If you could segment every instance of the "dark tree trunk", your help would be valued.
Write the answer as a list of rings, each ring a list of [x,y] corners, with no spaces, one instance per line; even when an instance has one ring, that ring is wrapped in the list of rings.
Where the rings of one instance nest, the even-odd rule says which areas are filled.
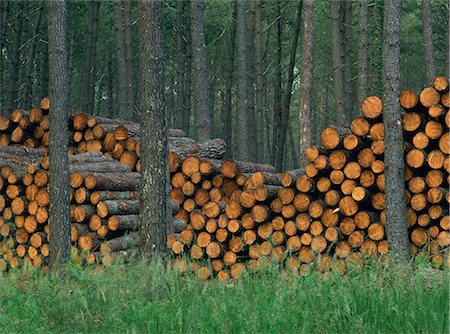
[[[367,24],[368,20],[368,4],[367,0],[360,0],[358,3],[358,26],[359,30],[358,47],[358,76],[357,103],[361,103],[368,93],[368,62],[369,58],[368,55],[369,51],[368,36]]]
[[[23,14],[24,2],[19,1],[21,2],[17,2],[17,7],[16,16],[14,22],[14,34],[11,49],[11,68],[9,80],[9,92],[8,96],[7,107],[8,111],[12,111],[16,106],[18,94],[18,90],[19,84],[18,84],[20,65],[20,50],[22,38],[22,30],[24,29],[23,20]]]
[[[67,116],[68,104],[68,79],[66,33],[66,25],[67,15],[66,0],[48,2],[49,82],[49,87],[51,106],[49,114],[50,122],[50,130],[49,155],[50,161],[49,172],[50,198],[49,219],[51,223],[50,231],[51,235],[50,244],[49,263],[51,267],[57,267],[66,262],[70,258],[71,236],[70,202],[69,165],[67,152],[68,146],[67,138],[68,128],[68,120]]]
[[[186,0],[186,15],[185,24],[187,43],[186,43],[185,76],[185,80],[183,93],[184,97],[185,105],[183,115],[183,123],[186,130],[186,134],[189,136],[192,131],[190,126],[191,108],[192,84],[191,86],[192,62],[192,43],[191,28],[190,21],[191,23],[190,4],[190,0]]]
[[[255,59],[256,63],[255,68],[256,79],[255,82],[256,88],[255,101],[256,103],[255,108],[255,112],[256,116],[260,123],[257,127],[257,147],[259,148],[257,157],[258,161],[264,160],[263,143],[263,133],[267,131],[263,125],[264,116],[264,99],[263,76],[263,61],[262,38],[262,0],[256,0],[255,7]]]
[[[4,67],[5,66],[4,61],[4,56],[3,52],[5,45],[5,32],[6,28],[7,8],[7,4],[8,4],[6,0],[0,0],[0,115],[2,115],[4,111],[5,98],[4,81],[5,72]]]
[[[234,0],[234,5],[233,16],[232,21],[230,25],[230,40],[228,52],[228,58],[224,102],[223,112],[222,116],[223,130],[224,138],[227,144],[227,156],[231,157],[233,153],[232,140],[232,90],[234,67],[234,57],[236,41],[236,26],[237,4]]]
[[[141,181],[142,185],[140,197],[141,220],[140,239],[140,249],[143,256],[163,260],[165,256],[167,227],[171,212],[169,208],[168,194],[169,186],[167,142],[167,128],[164,98],[163,53],[162,44],[162,4],[160,0],[149,1],[141,0],[139,4],[140,91],[141,129],[141,141],[150,144],[141,146]]]
[[[273,129],[272,150],[271,163],[279,170],[282,162],[277,160],[283,153],[283,147],[280,146],[282,127],[282,76],[281,72],[282,60],[282,24],[281,5],[281,1],[277,1],[277,46],[275,68],[274,100],[274,108]]]
[[[37,16],[33,34],[30,42],[31,48],[28,54],[26,65],[25,76],[24,80],[23,101],[25,108],[29,108],[32,106],[33,98],[32,94],[33,80],[32,76],[34,67],[36,48],[38,40],[38,37],[40,30],[42,15],[44,8],[44,4],[41,4]]]
[[[124,2],[124,36],[125,58],[127,86],[127,91],[128,107],[129,113],[132,113],[131,119],[136,120],[138,115],[138,111],[135,107],[134,101],[133,76],[133,64],[132,49],[131,26],[131,7],[133,2],[128,0]]]
[[[212,124],[211,119],[212,114],[210,108],[209,95],[208,76],[205,39],[204,22],[204,14],[205,0],[199,0],[197,1],[191,1],[191,26],[193,66],[194,74],[195,117],[197,137],[198,141],[204,141],[211,138],[211,128]]]
[[[254,92],[255,72],[255,49],[254,45],[255,33],[255,0],[250,0],[248,10],[247,42],[248,79],[248,143],[249,157],[250,161],[256,161],[258,156],[257,151],[259,149],[256,138],[257,130],[257,119],[255,113],[255,96]]]
[[[400,30],[401,0],[385,0],[384,7],[383,60],[383,72],[382,70],[384,115],[383,120],[385,128],[385,152],[386,200],[387,236],[389,244],[389,253],[394,262],[398,263],[407,264],[409,259],[409,252],[408,231],[406,221],[405,184],[404,181],[404,158],[401,113],[398,94],[400,86],[399,73],[400,75]]]
[[[284,94],[282,110],[283,110],[282,117],[281,131],[280,138],[280,147],[285,147],[286,143],[286,136],[288,131],[291,127],[290,120],[290,105],[292,93],[292,88],[294,80],[294,66],[295,68],[298,41],[300,33],[301,21],[301,17],[303,1],[299,1],[298,3],[295,27],[293,35],[293,41],[291,49],[290,56],[288,71],[288,77]],[[295,165],[298,165],[297,154],[298,153],[292,150],[292,159]],[[283,151],[279,151],[279,156],[277,157],[277,161],[283,162],[283,157],[280,153]],[[281,169],[281,163],[278,168]],[[292,146],[292,142],[290,145]]]
[[[175,118],[174,116],[176,128],[185,128],[187,124],[183,124],[183,114],[185,111],[185,97],[184,93],[186,61],[186,42],[184,18],[185,4],[187,3],[184,1],[177,1],[177,16],[176,20],[177,36],[177,72],[176,91],[177,97],[176,101]]]
[[[88,24],[87,39],[85,53],[83,96],[84,100],[83,107],[83,111],[89,114],[93,114],[94,108],[96,73],[96,47],[98,32],[98,22],[100,1],[89,1]]]
[[[300,85],[299,102],[300,106],[298,123],[299,127],[299,166],[303,166],[306,164],[304,150],[311,145],[311,135],[312,99],[311,92],[313,68],[313,53],[312,55],[314,36],[314,0],[304,0],[303,11],[303,25],[302,48],[301,68],[300,79]]]
[[[113,59],[113,54],[112,49],[109,53],[108,66],[108,100],[107,105],[112,106],[106,110],[108,110],[108,113],[103,116],[110,117],[120,117],[117,107],[114,102],[114,80]]]
[[[353,54],[352,48],[353,38],[353,33],[352,10],[352,0],[345,0],[345,2],[342,2],[343,10],[343,47],[344,69],[344,86],[345,98],[346,120],[350,116],[359,112],[360,111],[354,109],[354,101],[352,85],[352,80],[353,76],[352,72]]]
[[[118,96],[118,102],[119,114],[120,118],[125,120],[130,118],[130,114],[128,97],[126,65],[125,58],[124,33],[123,15],[121,6],[123,1],[119,0],[114,0],[114,21],[116,40],[116,54],[117,64]]]
[[[237,0],[237,26],[238,52],[238,65],[237,104],[238,108],[236,113],[237,117],[237,132],[238,138],[237,142],[238,148],[238,159],[245,161],[248,161],[250,156],[248,142],[249,138],[248,133],[248,77],[247,70],[248,72],[247,51],[247,30],[246,9],[247,5],[246,0]]]
[[[343,55],[342,44],[341,19],[341,5],[340,1],[331,0],[330,5],[331,3],[332,37],[333,70],[333,77],[335,90],[336,112],[336,123],[338,127],[343,127],[346,121],[345,112],[345,106],[344,77],[342,53]]]
[[[434,81],[435,77],[435,70],[433,50],[433,42],[432,25],[432,21],[431,0],[422,0],[422,29],[423,33],[425,69],[425,79],[427,85],[432,85]]]

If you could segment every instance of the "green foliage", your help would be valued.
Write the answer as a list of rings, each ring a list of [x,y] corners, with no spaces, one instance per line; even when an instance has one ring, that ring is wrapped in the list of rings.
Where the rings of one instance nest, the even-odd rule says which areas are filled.
[[[272,268],[263,273],[248,275],[239,281],[221,283],[214,281],[203,283],[192,277],[181,277],[173,272],[163,272],[140,264],[129,267],[113,266],[102,272],[92,269],[69,268],[65,278],[41,274],[35,271],[17,271],[0,277],[0,327],[4,333],[70,333],[74,332],[127,333],[285,333],[408,333],[416,332],[435,333],[445,332],[448,328],[448,299],[449,289],[444,272],[421,269],[413,273],[383,269],[374,264],[363,270],[355,268],[344,276],[317,274],[301,277],[285,273],[281,276],[277,269]]]

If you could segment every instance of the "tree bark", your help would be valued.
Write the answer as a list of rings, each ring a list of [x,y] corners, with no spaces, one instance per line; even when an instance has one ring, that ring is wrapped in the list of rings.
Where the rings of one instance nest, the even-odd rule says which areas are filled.
[[[4,81],[4,77],[5,73],[4,68],[4,57],[3,52],[5,45],[5,36],[6,36],[5,32],[6,28],[7,8],[8,2],[2,0],[0,3],[0,114],[2,116],[5,102]]]
[[[433,42],[432,25],[432,21],[431,0],[422,0],[422,24],[424,53],[425,71],[425,80],[427,85],[432,85],[434,81],[435,77],[435,70],[433,50]]]
[[[51,223],[50,256],[49,263],[51,267],[57,267],[66,262],[70,258],[71,236],[69,168],[67,151],[68,147],[67,137],[68,127],[67,111],[68,107],[68,79],[66,33],[67,11],[65,0],[48,2],[49,82],[49,88],[51,107],[49,112],[50,126],[49,158],[50,158],[49,174],[50,198],[49,219]]]
[[[85,83],[83,86],[84,94],[83,92],[84,98],[83,111],[92,115],[94,110],[95,85],[96,77],[96,47],[98,32],[98,21],[100,1],[89,1],[88,26],[85,54],[84,75]]]
[[[275,68],[274,100],[273,134],[272,143],[272,152],[270,162],[279,170],[281,162],[276,161],[278,157],[282,156],[283,151],[283,147],[281,147],[282,117],[282,76],[281,72],[282,60],[282,24],[281,1],[277,1],[277,36],[276,38],[277,42],[277,46]]]
[[[299,117],[298,121],[299,127],[299,167],[306,165],[305,155],[304,153],[305,149],[311,145],[311,118],[312,114],[311,109],[311,91],[313,68],[313,62],[312,55],[314,35],[314,0],[305,0],[303,8],[304,15],[303,22],[302,51],[300,81],[300,92],[299,97],[300,103]]]
[[[343,127],[345,123],[345,106],[344,77],[342,53],[343,55],[342,44],[341,21],[340,16],[341,6],[340,1],[335,1],[331,0],[332,38],[333,69],[333,75],[335,95],[336,105],[336,123],[338,127]]]
[[[9,80],[9,91],[8,98],[6,106],[8,110],[12,111],[16,106],[18,94],[18,90],[19,84],[18,85],[20,62],[20,50],[22,38],[22,31],[24,27],[23,22],[23,16],[24,2],[19,1],[21,2],[17,2],[17,12],[14,22],[14,35],[11,48],[11,68]]]
[[[132,49],[131,26],[131,11],[132,1],[124,1],[124,36],[125,58],[127,86],[128,105],[128,109],[129,113],[132,113],[131,119],[136,120],[138,115],[135,106],[134,102],[133,75],[133,62]]]
[[[367,0],[362,0],[358,2],[358,25],[359,29],[358,50],[358,76],[357,103],[361,103],[368,93],[368,62],[369,58],[368,55],[369,51],[368,36],[367,24],[368,20],[368,4]]]
[[[185,97],[184,93],[186,60],[186,43],[185,28],[184,21],[185,1],[177,1],[177,15],[176,19],[177,37],[177,75],[176,90],[177,94],[175,114],[175,126],[179,128],[183,128],[186,126],[183,122],[183,115],[185,111]]]
[[[166,248],[167,225],[172,212],[169,209],[169,177],[167,165],[168,160],[167,143],[167,128],[164,95],[163,57],[162,40],[162,2],[140,0],[139,5],[140,91],[141,129],[141,140],[150,144],[141,146],[141,164],[142,186],[140,195],[141,201],[141,215],[140,248],[143,256],[164,259]]]
[[[195,108],[195,119],[197,135],[197,139],[200,141],[204,141],[211,138],[211,126],[212,128],[210,105],[209,100],[208,71],[207,66],[204,24],[204,14],[205,0],[199,0],[197,1],[191,1],[191,26],[193,66],[194,72],[194,86]]]
[[[358,111],[355,112],[354,105],[355,105],[354,101],[352,85],[352,80],[353,76],[352,73],[353,53],[352,48],[353,39],[352,10],[352,0],[345,0],[345,2],[342,2],[344,19],[343,22],[343,46],[344,68],[344,76],[345,108],[347,111],[348,116],[352,116],[358,113]],[[342,124],[346,126],[346,123]]]
[[[256,0],[255,7],[255,59],[256,63],[255,70],[256,78],[255,83],[256,87],[255,102],[255,112],[257,119],[261,122],[257,129],[257,145],[259,149],[257,157],[259,161],[264,159],[263,144],[263,133],[264,129],[263,125],[264,113],[264,104],[263,71],[263,61],[262,38],[263,29],[262,28],[262,0]]]
[[[183,125],[188,136],[192,136],[190,130],[191,105],[192,89],[192,77],[192,46],[191,25],[190,0],[186,0],[186,18],[185,22],[187,43],[186,46],[185,72],[185,76],[184,91],[183,92],[185,103],[183,115]]]
[[[44,9],[44,5],[42,4],[39,9],[38,14],[34,28],[34,31],[31,42],[31,48],[28,54],[25,73],[24,83],[23,100],[24,104],[27,109],[31,108],[33,100],[32,91],[33,84],[33,80],[32,76],[34,67],[35,55],[38,37],[40,29],[41,21],[42,17],[42,13]]]
[[[258,148],[256,139],[257,127],[257,119],[255,113],[255,96],[254,92],[255,72],[255,49],[254,45],[255,33],[255,0],[250,0],[248,10],[247,43],[248,79],[248,110],[247,108],[248,116],[248,133],[249,159],[252,161],[256,161]]]
[[[288,77],[285,91],[283,101],[282,114],[281,135],[280,147],[285,147],[286,143],[286,136],[291,129],[290,120],[290,107],[292,92],[292,88],[294,80],[294,69],[296,61],[296,57],[301,24],[301,15],[302,11],[303,1],[299,1],[298,3],[295,27],[293,35],[293,41],[291,49],[290,56],[288,71]],[[297,157],[297,153],[294,148],[292,152],[292,159],[296,165],[298,164]],[[283,161],[281,153],[277,160]],[[278,169],[282,169],[280,164]],[[289,135],[291,136],[291,132]]]
[[[400,58],[400,30],[401,0],[385,0],[384,5],[383,60],[383,70],[382,74],[384,115],[383,119],[385,130],[385,175],[386,189],[385,193],[386,199],[387,236],[389,244],[389,254],[395,263],[407,264],[409,260],[408,239],[408,231],[406,221],[405,184],[404,183],[404,158],[402,130],[402,121],[398,94],[399,90]]]
[[[122,119],[129,119],[130,112],[129,107],[127,84],[127,78],[125,57],[124,34],[124,28],[122,10],[121,6],[123,1],[119,0],[114,0],[114,20],[116,43],[117,74],[118,74],[117,81],[118,79],[118,102],[119,114]]]
[[[238,52],[238,84],[237,90],[238,108],[237,113],[238,127],[237,131],[238,139],[237,143],[238,145],[238,158],[242,160],[248,160],[250,156],[248,142],[249,138],[248,133],[248,80],[247,73],[248,69],[247,52],[247,30],[246,9],[247,5],[245,0],[237,0],[237,26]]]
[[[224,138],[227,144],[227,156],[231,157],[233,152],[232,137],[232,90],[234,67],[234,59],[236,40],[236,25],[237,7],[237,3],[238,2],[234,1],[234,7],[232,20],[230,26],[230,40],[228,52],[228,56],[227,71],[224,101],[223,114],[222,113],[223,132]]]

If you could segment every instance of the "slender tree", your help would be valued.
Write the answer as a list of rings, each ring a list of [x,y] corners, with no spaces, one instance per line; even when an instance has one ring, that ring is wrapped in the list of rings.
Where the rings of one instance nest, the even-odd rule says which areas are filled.
[[[256,88],[255,97],[255,112],[257,119],[262,121],[264,118],[264,104],[263,69],[263,59],[262,36],[263,31],[262,26],[262,0],[256,0],[255,7],[255,77],[255,84]],[[263,159],[263,132],[264,130],[262,124],[259,124],[257,128],[257,145],[259,149],[257,157],[258,161]]]
[[[248,12],[247,37],[247,47],[248,77],[248,115],[248,141],[249,159],[252,161],[256,161],[258,148],[256,139],[257,129],[257,119],[255,113],[255,94],[254,90],[255,76],[255,9],[255,0],[250,0],[247,12]]]
[[[124,32],[123,16],[122,9],[122,0],[114,0],[114,21],[116,40],[116,49],[118,90],[118,100],[119,114],[120,118],[124,119],[128,119],[130,115],[128,96],[127,77],[127,73],[125,57]]]
[[[50,201],[49,216],[51,237],[49,248],[49,263],[51,267],[57,267],[69,260],[71,241],[70,196],[68,154],[67,156],[68,144],[67,138],[68,128],[68,79],[66,33],[67,8],[65,0],[48,1],[49,69],[49,89],[51,104],[49,113],[50,125],[49,158],[50,162],[49,171]]]
[[[125,55],[126,77],[128,108],[129,112],[132,113],[132,119],[136,120],[138,115],[135,111],[134,97],[133,78],[133,65],[132,48],[131,25],[131,19],[132,9],[131,7],[133,2],[126,0],[124,3],[124,43]]]
[[[368,90],[368,62],[369,58],[368,56],[369,52],[368,35],[367,23],[368,19],[368,4],[367,0],[360,0],[358,3],[358,27],[359,31],[358,46],[358,73],[357,80],[358,84],[357,93],[357,102],[361,102],[367,96]]]
[[[300,166],[305,165],[305,159],[304,150],[311,145],[311,119],[312,115],[311,108],[312,102],[311,91],[313,68],[313,56],[314,24],[314,0],[304,0],[303,11],[303,26],[301,67],[300,80],[300,95],[299,93],[300,106],[298,123],[299,127],[299,162]]]
[[[292,89],[294,80],[294,69],[295,65],[298,46],[298,41],[300,33],[301,23],[301,16],[303,4],[303,1],[298,1],[296,19],[294,27],[293,40],[291,48],[290,55],[288,70],[288,76],[285,90],[283,98],[282,112],[282,120],[281,129],[287,129],[291,128],[290,121],[290,106],[292,93]],[[286,136],[289,131],[282,130],[280,138],[280,147],[285,147],[286,143]],[[295,147],[290,147],[293,149],[291,153],[294,164],[298,166],[297,156],[297,152],[295,152]],[[283,161],[283,155],[281,154],[277,157],[277,161]],[[281,168],[281,164],[279,167]]]
[[[353,78],[352,68],[353,62],[353,31],[352,8],[352,0],[346,0],[341,2],[343,9],[342,8],[343,20],[342,25],[343,29],[342,38],[343,45],[342,47],[343,51],[344,69],[344,81],[345,103],[346,103],[345,107],[347,111],[346,116],[350,116],[353,111],[354,100],[353,93],[353,88],[352,84]]]
[[[276,4],[277,10],[276,23],[277,21],[276,40],[277,44],[275,66],[274,98],[273,128],[272,148],[271,157],[271,162],[278,170],[280,167],[281,161],[277,162],[277,157],[282,156],[283,152],[283,147],[281,147],[281,132],[283,131],[282,126],[282,75],[281,71],[282,63],[282,21],[281,0],[278,0]]]
[[[183,122],[187,134],[190,134],[192,128],[190,122],[191,114],[192,80],[192,44],[191,27],[190,0],[186,0],[186,5],[185,9],[186,17],[185,21],[186,39],[187,40],[186,45],[185,73],[184,80],[183,92],[185,104],[184,103]]]
[[[176,6],[177,12],[176,20],[177,38],[177,70],[176,93],[176,98],[175,123],[177,127],[182,128],[186,126],[183,123],[183,114],[185,111],[185,97],[184,93],[186,62],[186,41],[184,20],[185,1],[178,1]]]
[[[237,0],[237,27],[238,51],[238,88],[237,96],[238,102],[237,119],[238,123],[237,134],[238,138],[237,142],[238,146],[238,157],[242,160],[249,160],[248,131],[248,114],[247,110],[248,106],[248,82],[247,84],[248,77],[247,73],[248,69],[247,54],[247,31],[246,9],[247,5],[246,0]]]
[[[4,68],[4,56],[3,52],[5,43],[5,37],[7,10],[7,0],[0,0],[0,113],[2,115],[5,101],[4,96],[5,95],[3,86],[4,82],[4,77],[5,73]]]
[[[425,71],[425,76],[426,84],[430,85],[434,82],[435,76],[435,69],[434,58],[433,45],[432,22],[431,0],[422,0],[422,21],[423,43],[424,49]]]
[[[211,138],[211,130],[212,124],[209,97],[208,74],[206,54],[206,49],[204,25],[204,16],[205,0],[196,0],[191,2],[191,24],[192,50],[194,78],[195,119],[196,123],[197,137],[201,142]]]
[[[230,41],[228,51],[227,70],[225,87],[224,102],[222,117],[223,128],[223,132],[224,136],[227,146],[227,156],[231,157],[233,153],[232,136],[232,89],[233,83],[235,44],[236,46],[236,23],[237,7],[237,3],[238,2],[234,1],[234,6],[232,20],[230,24]]]
[[[19,78],[20,62],[20,49],[22,42],[22,34],[24,27],[23,22],[23,18],[24,2],[19,1],[16,5],[17,7],[16,16],[14,22],[14,34],[11,49],[10,60],[11,58],[11,67],[9,79],[9,91],[7,103],[7,109],[10,111],[16,107],[19,86],[18,82]]]
[[[382,70],[384,115],[383,119],[385,130],[385,165],[386,189],[385,193],[386,199],[387,236],[389,244],[389,253],[395,263],[407,263],[409,259],[409,252],[408,231],[406,221],[405,184],[404,183],[404,156],[402,130],[401,114],[399,102],[400,70],[400,28],[401,0],[385,0],[384,5],[384,24],[382,57],[383,55],[383,68]]]
[[[96,48],[98,33],[98,27],[99,11],[100,1],[96,0],[89,2],[88,17],[88,28],[85,52],[84,75],[85,83],[83,86],[83,96],[84,100],[83,105],[83,110],[89,114],[93,114],[94,108],[95,91],[96,71]]]
[[[28,54],[25,71],[24,85],[23,94],[23,101],[26,107],[26,108],[30,108],[32,104],[33,100],[32,94],[33,80],[32,76],[35,63],[35,59],[36,49],[38,42],[38,37],[40,33],[41,25],[42,14],[44,9],[44,4],[40,4],[32,37],[30,43],[30,50]]]
[[[141,126],[140,134],[142,142],[148,143],[141,146],[141,173],[142,177],[141,200],[141,213],[140,249],[144,257],[150,257],[163,260],[166,247],[165,243],[170,212],[168,207],[169,189],[167,128],[164,95],[163,57],[162,40],[162,0],[139,0],[139,28],[140,82],[140,94]]]
[[[346,120],[345,105],[344,79],[343,62],[342,53],[343,55],[342,44],[341,19],[341,6],[340,1],[330,0],[331,8],[331,16],[332,44],[333,66],[333,76],[336,105],[336,122],[339,127],[344,126]]]

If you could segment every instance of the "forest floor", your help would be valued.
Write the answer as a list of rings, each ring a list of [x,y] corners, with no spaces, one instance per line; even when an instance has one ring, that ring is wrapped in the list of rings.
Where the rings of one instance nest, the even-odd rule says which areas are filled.
[[[3,333],[129,333],[369,333],[448,333],[449,299],[448,271],[437,271],[424,267],[411,273],[390,270],[374,265],[363,268],[350,268],[345,275],[312,273],[302,277],[286,273],[281,274],[277,268],[270,268],[262,273],[250,274],[239,280],[222,283],[214,281],[202,282],[194,277],[180,277],[177,273],[151,269],[142,264],[127,265],[117,265],[107,268],[104,273],[94,269],[69,268],[64,278],[27,270],[12,272],[0,276],[0,327]]]

